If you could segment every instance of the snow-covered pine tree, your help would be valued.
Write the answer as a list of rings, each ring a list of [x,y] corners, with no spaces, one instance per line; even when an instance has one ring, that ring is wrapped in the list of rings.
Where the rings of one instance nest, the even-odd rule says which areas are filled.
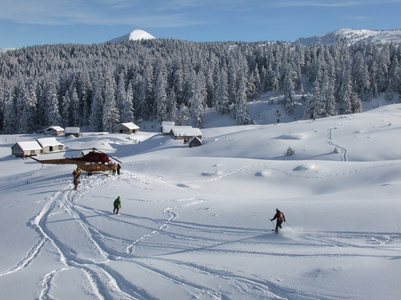
[[[110,76],[106,77],[105,90],[102,121],[103,126],[103,130],[111,132],[112,128],[119,123],[120,116],[116,104],[115,90],[114,83],[114,79],[111,74]]]
[[[89,120],[90,129],[93,131],[102,131],[103,129],[102,119],[103,117],[103,105],[104,101],[103,96],[103,85],[99,82],[94,85],[93,93],[91,114]]]

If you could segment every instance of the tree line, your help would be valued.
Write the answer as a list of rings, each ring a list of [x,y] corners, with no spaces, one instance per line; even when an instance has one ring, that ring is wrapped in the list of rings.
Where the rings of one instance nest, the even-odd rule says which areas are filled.
[[[363,102],[369,101],[383,93],[388,100],[401,95],[401,50],[398,44],[386,44],[382,45],[370,43],[349,46],[344,43],[329,45],[304,45],[281,42],[259,42],[255,43],[227,42],[202,43],[167,39],[155,39],[88,45],[65,44],[28,47],[0,54],[0,132],[4,134],[33,132],[46,126],[81,127],[91,131],[107,131],[120,122],[140,122],[144,120],[170,120],[179,124],[190,118],[193,125],[202,127],[204,110],[212,107],[219,114],[229,114],[239,125],[252,124],[247,107],[247,102],[269,91],[283,94],[281,102],[289,114],[293,112],[296,93],[303,95],[305,118],[316,118],[361,112]]]

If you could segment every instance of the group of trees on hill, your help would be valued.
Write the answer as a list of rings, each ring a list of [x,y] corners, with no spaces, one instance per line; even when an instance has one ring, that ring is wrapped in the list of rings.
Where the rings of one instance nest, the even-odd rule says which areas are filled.
[[[395,44],[362,44],[351,46],[345,44],[304,46],[281,42],[251,43],[225,42],[202,43],[162,39],[89,45],[62,44],[28,47],[0,54],[0,132],[4,134],[17,133],[28,133],[49,125],[78,126],[93,131],[107,131],[120,122],[134,122],[139,123],[143,120],[169,120],[181,123],[190,117],[194,126],[202,126],[204,110],[212,107],[220,114],[230,114],[240,125],[253,123],[247,109],[247,101],[258,98],[261,94],[270,91],[283,95],[281,102],[290,115],[294,108],[295,93],[303,94],[305,118],[316,118],[361,112],[363,101],[369,101],[382,93],[386,93],[388,99],[401,94],[401,48]]]

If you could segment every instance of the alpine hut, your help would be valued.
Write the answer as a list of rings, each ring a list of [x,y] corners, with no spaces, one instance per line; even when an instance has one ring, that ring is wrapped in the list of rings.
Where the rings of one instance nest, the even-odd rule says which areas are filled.
[[[66,127],[65,130],[65,135],[68,136],[72,136],[79,137],[81,136],[80,132],[80,128],[78,127]]]
[[[63,134],[64,134],[64,129],[62,127],[58,126],[51,126],[47,128],[44,132],[45,135],[52,135],[59,136]]]
[[[38,142],[36,141],[20,141],[22,142],[18,142],[12,146],[12,155],[14,155],[17,157],[25,157],[39,154],[42,152],[42,148]]]
[[[161,133],[164,135],[169,135],[171,130],[175,125],[175,122],[171,121],[162,121],[161,126]]]
[[[195,128],[191,126],[173,126],[170,131],[170,136],[174,139],[188,140],[194,136],[198,137],[200,139],[202,138],[202,134],[200,129],[199,128]]]
[[[200,146],[202,145],[202,143],[201,139],[196,136],[193,136],[188,142],[189,149],[190,148]]]
[[[50,137],[48,138],[43,138],[37,139],[37,141],[42,148],[42,153],[47,153],[64,150],[64,145],[58,141],[54,137]]]
[[[135,133],[139,131],[139,126],[131,122],[126,122],[128,123],[121,123],[113,127],[112,130],[113,133],[123,133],[130,134]]]

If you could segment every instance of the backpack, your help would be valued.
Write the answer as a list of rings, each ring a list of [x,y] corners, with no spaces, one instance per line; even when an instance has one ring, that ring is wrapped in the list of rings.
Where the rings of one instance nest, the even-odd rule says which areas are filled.
[[[278,221],[283,222],[284,222],[284,216],[282,212],[279,213]]]

